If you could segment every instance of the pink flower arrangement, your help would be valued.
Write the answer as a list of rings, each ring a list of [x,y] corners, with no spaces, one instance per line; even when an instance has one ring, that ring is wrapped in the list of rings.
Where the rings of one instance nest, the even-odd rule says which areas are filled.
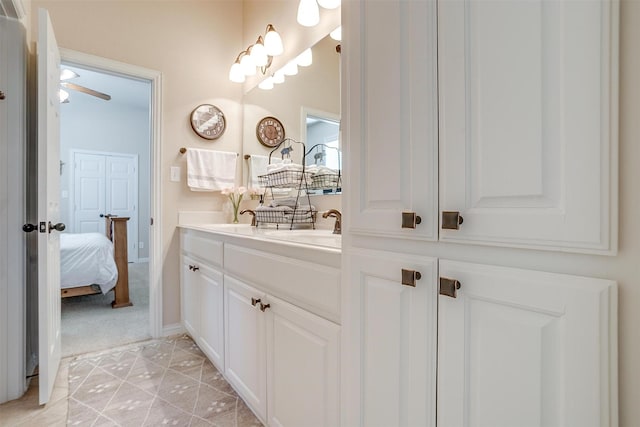
[[[240,202],[242,201],[243,195],[247,192],[247,188],[243,186],[238,187],[229,187],[222,190],[221,193],[223,195],[227,195],[233,206],[233,223],[239,223],[238,217],[238,213]]]

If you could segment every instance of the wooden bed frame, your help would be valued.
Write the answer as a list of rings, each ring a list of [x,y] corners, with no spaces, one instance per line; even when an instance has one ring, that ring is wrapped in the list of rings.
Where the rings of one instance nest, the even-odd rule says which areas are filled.
[[[114,248],[114,258],[118,272],[118,278],[114,289],[114,300],[111,304],[113,308],[120,308],[134,305],[129,298],[128,275],[127,228],[127,221],[131,218],[127,217],[118,217],[106,215],[105,218],[105,225],[106,235],[109,240],[113,242]],[[61,289],[61,298],[77,296],[99,294],[101,290],[94,285],[88,285],[72,288]]]

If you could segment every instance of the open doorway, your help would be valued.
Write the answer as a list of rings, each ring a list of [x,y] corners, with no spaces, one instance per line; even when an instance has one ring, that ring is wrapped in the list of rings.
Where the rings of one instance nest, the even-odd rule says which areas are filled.
[[[150,324],[150,222],[152,177],[151,168],[151,135],[152,85],[150,80],[135,78],[63,61],[61,68],[72,73],[64,88],[68,93],[68,99],[60,108],[60,187],[61,217],[70,235],[105,234],[104,217],[108,215],[131,218],[127,221],[128,287],[132,306],[114,309],[110,306],[114,296],[112,292],[62,298],[62,355],[66,356],[104,349],[151,337]],[[80,259],[77,269],[84,269]]]

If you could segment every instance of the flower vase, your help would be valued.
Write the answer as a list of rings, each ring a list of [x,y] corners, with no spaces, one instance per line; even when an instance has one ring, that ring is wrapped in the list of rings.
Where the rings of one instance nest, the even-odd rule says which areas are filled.
[[[239,206],[239,202],[237,205],[232,203],[233,210],[232,223],[236,224],[239,223],[238,214]]]

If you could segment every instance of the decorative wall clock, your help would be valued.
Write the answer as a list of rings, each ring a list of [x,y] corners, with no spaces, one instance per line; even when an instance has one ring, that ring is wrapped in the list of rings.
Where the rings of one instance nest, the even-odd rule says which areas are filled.
[[[226,125],[225,117],[221,110],[216,106],[208,104],[202,104],[195,108],[191,114],[190,122],[193,129],[200,137],[210,140],[214,140],[221,136],[224,132]]]
[[[283,141],[285,137],[285,131],[284,127],[280,121],[274,117],[268,116],[259,121],[256,127],[256,134],[259,142],[268,147],[275,147]]]

